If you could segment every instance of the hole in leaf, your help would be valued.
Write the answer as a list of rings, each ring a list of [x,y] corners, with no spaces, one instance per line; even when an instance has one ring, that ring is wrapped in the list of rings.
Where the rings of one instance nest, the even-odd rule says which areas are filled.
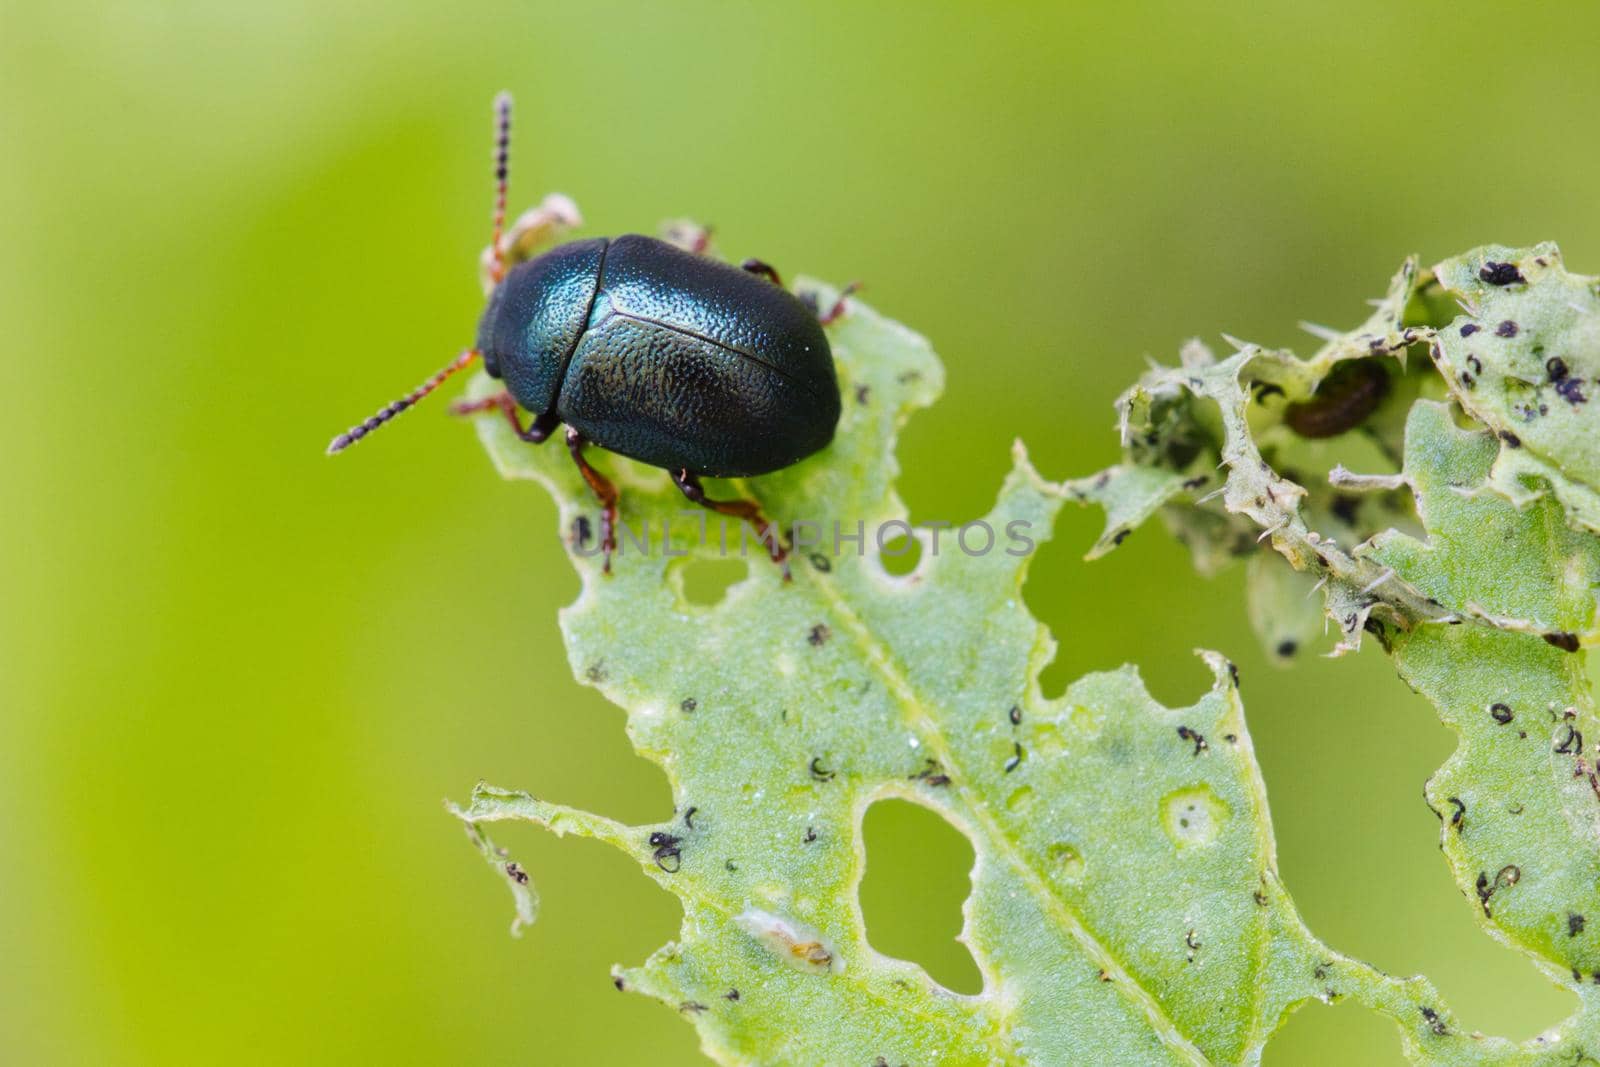
[[[892,576],[901,577],[913,572],[920,561],[923,547],[919,539],[903,534],[897,534],[884,541],[879,553],[879,561],[884,570]]]
[[[736,558],[692,558],[684,561],[678,569],[683,598],[691,605],[705,607],[715,606],[722,601],[729,587],[748,575],[748,561]]]
[[[1377,1013],[1365,1009],[1351,998],[1344,997],[1335,1001],[1331,1008],[1320,1005],[1293,1012],[1268,1043],[1262,1062],[1272,1067],[1325,1063],[1402,1063],[1396,1047],[1393,1024]]]
[[[911,802],[892,799],[874,803],[865,814],[862,828],[867,864],[860,891],[860,904],[873,948],[889,956],[912,961],[923,967],[933,979],[954,992],[970,995],[982,992],[982,977],[968,949],[955,940],[962,927],[961,905],[971,891],[969,875],[975,856],[967,837],[938,814]]]
[[[1569,988],[1559,988],[1537,969],[1532,958],[1484,936],[1476,895],[1468,908],[1438,852],[1441,821],[1419,804],[1418,786],[1456,751],[1457,737],[1437,722],[1432,705],[1397,682],[1393,661],[1369,638],[1359,654],[1335,660],[1312,656],[1286,672],[1245,667],[1247,714],[1268,785],[1283,872],[1304,918],[1327,941],[1394,974],[1428,973],[1464,1025],[1521,1040],[1551,1027],[1579,1005]],[[1364,1056],[1361,1049],[1329,1043],[1324,1052],[1278,1056],[1279,1064],[1398,1062],[1391,1026],[1377,1029],[1389,1051]],[[1302,1042],[1293,1035],[1310,1021],[1344,1011],[1301,1010],[1283,1035],[1283,1049],[1319,1049],[1317,1036]],[[1361,893],[1352,895],[1348,879],[1351,871],[1367,873]],[[1281,1039],[1273,1037],[1264,1062],[1272,1064]],[[1560,939],[1566,940],[1565,912],[1558,913]],[[1351,1017],[1378,1018],[1357,1007]],[[1205,852],[1185,852],[1184,862],[1204,856]],[[1465,884],[1471,894],[1475,869]]]

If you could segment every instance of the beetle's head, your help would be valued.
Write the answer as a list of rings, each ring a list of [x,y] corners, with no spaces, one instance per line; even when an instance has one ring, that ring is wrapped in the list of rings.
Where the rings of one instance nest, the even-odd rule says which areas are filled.
[[[538,249],[559,239],[565,232],[583,224],[577,204],[565,194],[553,193],[546,196],[540,204],[522,214],[503,235],[499,233],[501,195],[497,199],[495,238],[480,255],[480,278],[488,301],[479,321],[476,346],[484,358],[486,371],[499,379],[504,360],[511,354],[503,350],[506,343],[504,333],[496,343],[496,328],[501,310],[508,306],[536,306],[540,300],[535,290],[541,282],[534,274],[520,268],[530,261]]]
[[[501,377],[500,364],[500,351],[494,340],[495,328],[498,316],[505,303],[506,292],[508,287],[504,280],[495,284],[489,291],[486,305],[480,317],[477,329],[475,347],[484,359],[485,370],[493,377],[497,378]]]

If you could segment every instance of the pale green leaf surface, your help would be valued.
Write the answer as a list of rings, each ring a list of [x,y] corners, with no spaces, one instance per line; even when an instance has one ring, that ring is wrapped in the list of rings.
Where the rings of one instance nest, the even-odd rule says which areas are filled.
[[[603,839],[630,853],[685,909],[680,937],[641,965],[616,972],[620,984],[663,1000],[696,1025],[707,1054],[724,1063],[1139,1063],[1252,1062],[1287,1010],[1307,998],[1353,997],[1401,1018],[1408,1042],[1473,1050],[1425,982],[1390,980],[1319,945],[1303,928],[1277,878],[1266,801],[1229,663],[1206,653],[1216,681],[1190,708],[1168,709],[1152,700],[1132,668],[1082,678],[1056,701],[1042,699],[1036,678],[1055,646],[1020,597],[1028,555],[1008,553],[1008,530],[1042,543],[1070,489],[1043,481],[1020,450],[986,522],[998,540],[988,553],[969,555],[950,532],[927,544],[915,572],[894,578],[877,561],[876,524],[906,515],[893,489],[895,429],[938,394],[943,372],[923,339],[858,303],[830,330],[846,408],[835,444],[814,459],[770,476],[712,490],[753,494],[778,521],[820,524],[826,549],[799,552],[791,585],[756,550],[747,575],[710,608],[683,598],[683,558],[640,554],[626,539],[609,578],[574,539],[595,504],[561,448],[527,446],[491,416],[478,429],[503,474],[538,481],[554,494],[584,590],[560,618],[574,672],[625,709],[633,745],[668,774],[676,810],[654,825],[628,826],[521,794],[482,786],[459,814],[517,897],[519,923],[533,917],[526,874],[490,842],[485,824],[511,818]],[[871,947],[856,895],[863,872],[861,820],[868,805],[898,796],[936,810],[968,836],[976,854],[962,937],[984,978],[981,993],[966,997],[940,987],[917,965],[884,957]],[[661,472],[600,455],[621,486],[625,521],[673,531],[674,551],[713,557],[719,539],[714,516],[708,546],[696,546],[702,514],[689,508]],[[1113,474],[1131,498],[1111,529],[1156,509],[1185,479]],[[834,555],[832,523],[851,536],[859,519],[866,536]]]
[[[1460,405],[1501,437],[1501,454],[1490,481],[1497,491],[1520,503],[1552,489],[1574,523],[1600,533],[1600,328],[1600,290],[1597,279],[1567,272],[1555,244],[1545,243],[1526,250],[1492,246],[1442,262],[1434,270],[1442,286],[1459,298],[1467,313],[1440,331],[1433,355]]]
[[[1445,821],[1441,844],[1460,884],[1475,897],[1484,919],[1502,938],[1527,950],[1583,995],[1588,1008],[1600,962],[1600,923],[1589,929],[1589,916],[1600,918],[1600,786],[1595,782],[1592,740],[1600,737],[1582,657],[1555,644],[1592,631],[1600,572],[1600,540],[1569,528],[1556,501],[1539,498],[1521,510],[1485,488],[1497,447],[1493,434],[1456,428],[1443,405],[1418,404],[1408,427],[1406,471],[1428,529],[1426,543],[1404,535],[1380,536],[1363,551],[1468,618],[1513,616],[1538,621],[1534,632],[1517,632],[1484,625],[1428,626],[1393,633],[1390,646],[1403,677],[1435,702],[1444,721],[1459,732],[1463,744],[1428,784],[1428,800]]]

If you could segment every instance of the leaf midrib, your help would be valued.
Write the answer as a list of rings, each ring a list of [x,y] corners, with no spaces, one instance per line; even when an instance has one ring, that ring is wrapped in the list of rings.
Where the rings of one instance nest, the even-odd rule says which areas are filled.
[[[908,724],[921,735],[926,745],[953,774],[952,780],[970,818],[981,826],[994,842],[1005,861],[1017,871],[1046,914],[1051,915],[1091,958],[1117,980],[1111,984],[1141,1011],[1165,1044],[1196,1065],[1206,1065],[1209,1060],[1162,1007],[1158,999],[1091,933],[1080,915],[1050,889],[1041,872],[1030,864],[991,816],[986,806],[972,801],[962,769],[945,742],[943,728],[892,657],[889,648],[875,636],[840,593],[825,582],[813,585],[871,666],[878,672],[888,691],[895,697]]]

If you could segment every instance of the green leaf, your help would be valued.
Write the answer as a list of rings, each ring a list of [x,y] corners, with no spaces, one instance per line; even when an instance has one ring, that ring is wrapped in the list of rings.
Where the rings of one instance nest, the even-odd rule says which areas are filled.
[[[1431,625],[1394,633],[1388,640],[1402,677],[1437,704],[1441,719],[1459,733],[1462,744],[1426,787],[1429,803],[1444,821],[1440,843],[1457,879],[1494,933],[1533,954],[1549,973],[1583,994],[1586,1012],[1600,964],[1600,928],[1589,930],[1590,917],[1600,922],[1600,790],[1593,759],[1600,733],[1579,639],[1593,636],[1596,585],[1600,583],[1600,540],[1568,528],[1556,501],[1537,498],[1521,511],[1486,488],[1497,439],[1490,433],[1458,429],[1443,405],[1419,404],[1408,425],[1406,472],[1429,532],[1425,543],[1403,535],[1379,536],[1364,551],[1405,581],[1442,601],[1466,621],[1460,625]],[[1600,1034],[1600,1020],[1584,1016],[1582,1026],[1592,1040]]]
[[[624,521],[651,530],[655,550],[643,555],[626,537],[608,578],[580,536],[595,503],[562,450],[526,446],[493,417],[478,429],[499,470],[550,489],[584,590],[560,618],[575,676],[626,709],[632,744],[667,773],[676,807],[656,824],[631,827],[517,792],[481,786],[458,815],[517,897],[519,922],[533,917],[527,875],[488,839],[487,824],[512,819],[602,839],[627,852],[684,906],[681,935],[641,965],[615,972],[621,986],[661,999],[697,1027],[706,1053],[724,1063],[1252,1062],[1288,1010],[1307,999],[1351,997],[1395,1015],[1413,1044],[1472,1049],[1425,981],[1393,981],[1318,944],[1303,927],[1278,879],[1266,802],[1231,665],[1206,652],[1215,681],[1189,708],[1167,709],[1153,700],[1132,668],[1082,678],[1057,700],[1043,699],[1037,680],[1055,645],[1020,596],[1030,546],[1047,540],[1059,505],[1073,496],[1114,498],[1109,537],[1195,485],[1130,464],[1096,485],[1046,483],[1020,450],[983,526],[919,534],[925,549],[912,575],[892,577],[880,563],[879,526],[907,515],[894,490],[894,434],[906,417],[938,395],[943,371],[924,340],[857,301],[830,331],[846,407],[835,444],[818,457],[764,478],[712,487],[713,495],[748,494],[783,524],[807,522],[791,585],[753,548],[746,577],[709,608],[684,598],[684,569],[721,553],[718,523],[689,508],[662,472],[601,456],[621,485]],[[863,872],[861,821],[871,803],[894,796],[927,806],[968,836],[976,856],[962,937],[984,978],[979,995],[956,995],[916,966],[873,950],[856,895]],[[826,306],[832,289],[802,282]],[[496,387],[480,377],[475,396]]]
[[[1565,273],[1553,245],[1522,252],[1490,247],[1437,267],[1438,281],[1396,279],[1414,291],[1384,303],[1429,320],[1370,322],[1307,361],[1246,346],[1221,363],[1186,355],[1183,367],[1154,369],[1120,403],[1151,430],[1127,459],[1170,473],[1220,460],[1228,473],[1214,515],[1206,500],[1168,505],[1197,513],[1174,523],[1181,529],[1214,532],[1205,551],[1248,556],[1236,527],[1243,522],[1324,591],[1324,608],[1351,648],[1365,631],[1375,632],[1406,682],[1429,698],[1461,743],[1425,788],[1428,802],[1441,819],[1441,849],[1468,904],[1491,936],[1530,955],[1551,978],[1576,993],[1580,1009],[1556,1029],[1520,1047],[1476,1037],[1468,1044],[1407,1043],[1411,1056],[1431,1061],[1592,1062],[1600,1051],[1600,821],[1599,729],[1584,652],[1596,639],[1596,592],[1600,587],[1600,544],[1585,503],[1600,437],[1589,424],[1586,392],[1600,355],[1593,282]],[[1378,461],[1396,451],[1397,411],[1405,414],[1401,470],[1360,476],[1344,468],[1331,447],[1296,440],[1289,410],[1261,404],[1260,382],[1327,383],[1343,358],[1380,363],[1414,344],[1429,344],[1438,374],[1409,369],[1381,404],[1347,429],[1375,446]],[[1442,327],[1438,300],[1445,291],[1463,296],[1471,314]],[[1287,626],[1286,591],[1277,591],[1259,611]],[[1328,490],[1359,495],[1360,507],[1320,508]],[[1450,395],[1478,422],[1462,427],[1452,406],[1423,398]],[[1174,463],[1170,442],[1201,442]],[[1406,1011],[1379,1007],[1405,1026]],[[1561,374],[1544,368],[1560,352]]]

